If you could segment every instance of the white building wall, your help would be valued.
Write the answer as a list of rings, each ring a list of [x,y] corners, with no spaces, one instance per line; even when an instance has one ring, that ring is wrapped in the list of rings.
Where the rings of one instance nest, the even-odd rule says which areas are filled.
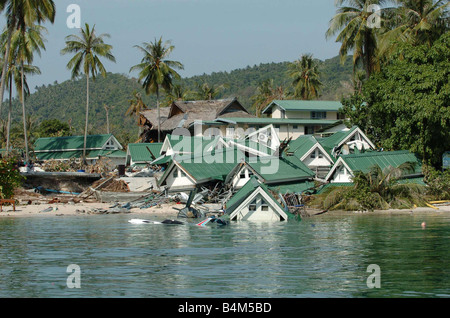
[[[318,148],[317,147],[314,151],[315,155],[315,158],[312,158],[310,153],[303,161],[303,163],[309,167],[324,167],[332,165],[332,164]],[[320,159],[320,154],[323,157],[321,158]]]
[[[262,200],[265,200],[259,193],[256,197],[256,211],[249,211],[250,203],[244,207],[237,213],[236,218],[237,221],[280,221],[280,217],[276,211],[275,211],[271,205],[266,203],[268,206],[267,211],[263,211],[262,206]],[[252,203],[255,201],[253,200],[250,202]]]
[[[171,171],[169,175],[167,176],[166,181],[166,185],[170,188],[191,188],[195,187],[195,183],[187,176],[182,176],[181,173],[180,169],[176,167],[173,169],[177,169],[177,174],[176,172],[177,177],[174,177],[174,171]]]
[[[352,182],[351,178],[352,176],[351,175],[345,166],[341,165],[335,172],[332,180],[329,181],[332,183],[347,183]]]

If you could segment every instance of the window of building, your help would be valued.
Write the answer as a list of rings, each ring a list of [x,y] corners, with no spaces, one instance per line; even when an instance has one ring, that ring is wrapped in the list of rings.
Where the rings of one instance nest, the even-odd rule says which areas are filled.
[[[316,150],[315,150],[310,154],[310,158],[312,159],[315,159],[316,157]]]
[[[240,179],[245,179],[246,177],[245,169],[243,169],[240,174]]]
[[[269,207],[267,203],[262,199],[261,200],[261,210],[264,211],[269,211]]]
[[[298,125],[293,125],[293,129],[295,130],[298,129]]]
[[[182,177],[186,177],[186,173],[182,170],[180,170],[181,176]]]
[[[178,170],[176,167],[173,172],[173,178],[177,178],[178,176]]]
[[[253,212],[256,211],[256,205],[257,207],[256,198],[249,206],[249,211]]]
[[[109,140],[106,145],[105,148],[105,149],[110,150],[115,149],[114,142],[111,140]]]
[[[311,114],[311,119],[326,119],[326,112],[320,112],[312,111]]]
[[[337,115],[337,119],[340,120],[344,120],[345,118],[345,114],[338,112]]]
[[[306,126],[305,125],[304,130],[305,135],[313,135],[314,133],[314,126]]]

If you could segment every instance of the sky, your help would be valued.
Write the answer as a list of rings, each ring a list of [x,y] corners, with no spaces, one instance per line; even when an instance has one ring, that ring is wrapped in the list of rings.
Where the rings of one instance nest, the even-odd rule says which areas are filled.
[[[130,68],[140,62],[142,54],[135,46],[162,37],[163,41],[170,40],[175,48],[169,59],[180,61],[185,67],[179,73],[183,77],[233,70],[263,63],[293,61],[306,53],[312,53],[314,57],[323,60],[337,56],[340,45],[333,39],[325,39],[325,33],[336,10],[333,0],[55,0],[56,8],[56,19],[54,24],[45,23],[48,32],[45,36],[47,40],[46,48],[41,57],[36,56],[34,62],[41,70],[42,75],[36,75],[28,78],[29,86],[34,92],[34,87],[70,80],[70,71],[65,67],[71,56],[59,54],[65,44],[65,37],[71,34],[78,34],[80,29],[68,27],[67,19],[72,17],[73,11],[67,12],[69,5],[74,4],[79,6],[82,27],[86,23],[94,25],[98,34],[107,33],[111,36],[105,42],[112,45],[116,63],[103,61],[107,71],[137,77],[137,72],[129,72]],[[5,25],[5,20],[2,14],[0,25]]]

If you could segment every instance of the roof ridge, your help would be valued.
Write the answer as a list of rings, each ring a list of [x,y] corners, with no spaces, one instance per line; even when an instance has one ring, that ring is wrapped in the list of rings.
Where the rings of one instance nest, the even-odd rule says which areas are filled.
[[[408,150],[395,150],[391,151],[370,151],[359,153],[349,154],[345,155],[341,155],[341,157],[347,158],[356,157],[363,157],[377,155],[375,156],[382,155],[391,155],[403,153],[407,153],[414,154]]]

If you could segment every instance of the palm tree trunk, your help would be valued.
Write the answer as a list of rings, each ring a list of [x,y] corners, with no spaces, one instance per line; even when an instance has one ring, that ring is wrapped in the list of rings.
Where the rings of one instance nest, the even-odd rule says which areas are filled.
[[[157,101],[157,105],[158,121],[158,143],[160,143],[160,135],[161,129],[160,131],[161,125],[160,109],[159,100],[159,86],[156,91]]]
[[[9,154],[10,144],[10,132],[11,126],[12,100],[12,76],[10,77],[9,102],[8,120],[7,125],[7,135],[6,152],[7,156]]]
[[[110,134],[109,119],[109,110],[107,110],[106,113],[107,127],[107,134]]]
[[[86,75],[87,81],[87,86],[86,103],[86,107],[85,126],[84,138],[83,155],[82,160],[85,165],[87,164],[86,157],[87,138],[88,128],[88,124],[89,104],[89,71]]]
[[[2,72],[0,88],[0,118],[2,113],[2,108],[4,93],[6,78],[7,74],[8,58],[10,53],[11,41],[14,27],[13,25],[9,27],[7,45],[4,57],[4,62]]]
[[[24,91],[24,64],[22,60],[21,62],[21,94],[23,117],[24,134],[25,152],[25,161],[28,165],[29,163],[29,157],[28,144],[28,140],[26,122],[26,114],[24,96],[25,92]]]

